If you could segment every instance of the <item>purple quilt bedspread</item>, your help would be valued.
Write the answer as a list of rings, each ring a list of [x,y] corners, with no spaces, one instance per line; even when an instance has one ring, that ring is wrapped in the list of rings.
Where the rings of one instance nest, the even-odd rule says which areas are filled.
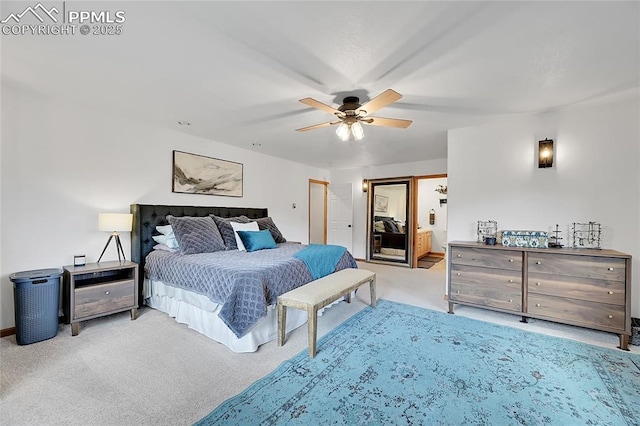
[[[285,243],[279,245],[276,249],[261,250],[249,253],[235,250],[209,253],[185,255],[155,250],[147,256],[145,270],[147,277],[153,280],[161,281],[165,284],[189,290],[206,296],[212,301],[223,305],[219,316],[237,337],[241,337],[255,325],[257,321],[266,315],[268,305],[275,303],[279,295],[312,281],[311,273],[303,261],[292,256],[307,246],[299,244]],[[347,250],[334,269],[357,268],[355,260]]]

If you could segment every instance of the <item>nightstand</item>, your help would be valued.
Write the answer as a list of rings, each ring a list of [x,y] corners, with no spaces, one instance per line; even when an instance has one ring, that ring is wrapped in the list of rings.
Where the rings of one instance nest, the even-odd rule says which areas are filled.
[[[111,262],[92,263],[81,266],[64,266],[64,287],[65,323],[71,324],[72,336],[79,335],[79,322],[129,310],[131,311],[131,320],[135,320],[137,316],[138,300],[138,264],[128,261],[109,261]]]
[[[373,252],[376,253],[380,253],[381,251],[381,242],[382,236],[379,234],[374,234],[374,248]]]

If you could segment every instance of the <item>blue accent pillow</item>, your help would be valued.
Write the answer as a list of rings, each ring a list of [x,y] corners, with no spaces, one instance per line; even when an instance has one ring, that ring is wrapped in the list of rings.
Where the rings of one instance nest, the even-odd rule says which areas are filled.
[[[270,231],[269,230],[253,231],[246,231],[238,230],[237,233],[242,241],[245,247],[247,252],[251,252],[264,249],[269,249],[277,247],[276,243]]]

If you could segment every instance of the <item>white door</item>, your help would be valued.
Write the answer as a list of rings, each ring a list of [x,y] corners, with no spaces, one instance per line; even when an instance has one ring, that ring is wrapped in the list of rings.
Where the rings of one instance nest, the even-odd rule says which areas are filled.
[[[328,236],[327,240],[328,244],[332,244],[344,246],[351,252],[352,250],[353,236],[352,229],[353,210],[352,187],[351,183],[344,184],[329,184],[328,211]]]

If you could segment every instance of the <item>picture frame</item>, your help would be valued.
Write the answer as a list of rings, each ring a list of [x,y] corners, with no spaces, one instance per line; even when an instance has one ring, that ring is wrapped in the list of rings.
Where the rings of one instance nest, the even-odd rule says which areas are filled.
[[[243,197],[243,164],[235,162],[174,150],[173,155],[172,180],[172,192],[181,193],[238,197]]]
[[[380,212],[387,212],[388,208],[388,197],[380,195],[375,195],[374,203],[375,209],[375,211]]]

